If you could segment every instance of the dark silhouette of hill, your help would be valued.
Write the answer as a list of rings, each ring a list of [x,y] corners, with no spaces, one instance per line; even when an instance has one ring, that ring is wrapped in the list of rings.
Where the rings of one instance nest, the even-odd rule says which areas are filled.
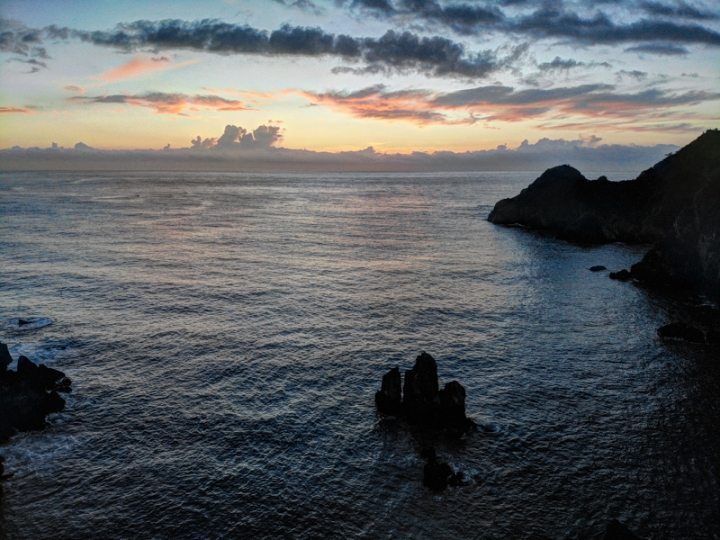
[[[708,130],[694,141],[640,174],[636,180],[610,182],[604,177],[591,181],[568,164],[549,169],[516,197],[499,201],[487,219],[495,224],[519,224],[533,229],[546,231],[559,238],[578,243],[603,243],[619,241],[630,243],[650,243],[655,244],[641,261],[631,268],[633,278],[655,285],[670,286],[686,286],[720,301],[720,130]]]

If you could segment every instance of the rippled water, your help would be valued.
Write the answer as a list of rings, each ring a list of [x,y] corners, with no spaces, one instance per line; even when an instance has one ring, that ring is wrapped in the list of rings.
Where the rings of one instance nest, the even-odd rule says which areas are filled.
[[[674,316],[674,302],[586,269],[598,263],[618,271],[639,259],[643,249],[619,245],[583,248],[484,221],[493,203],[529,184],[538,173],[419,174],[82,174],[0,174],[0,319],[52,319],[52,324],[30,328],[0,325],[0,337],[11,349],[64,371],[75,381],[66,411],[52,417],[49,430],[19,435],[0,450],[14,476],[3,484],[0,535],[11,539],[168,538],[592,538],[614,517],[652,539],[710,538],[719,533],[720,370],[717,347],[660,343],[654,330]],[[487,429],[455,443],[377,418],[372,400],[383,373],[395,364],[408,369],[422,349],[436,356],[441,382],[458,379],[468,391],[468,414]],[[472,484],[436,495],[423,488],[420,447],[435,442],[440,457],[472,478]]]

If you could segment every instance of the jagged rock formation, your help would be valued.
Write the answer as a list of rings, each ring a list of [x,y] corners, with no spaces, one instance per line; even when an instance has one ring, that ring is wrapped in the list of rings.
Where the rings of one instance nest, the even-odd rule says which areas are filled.
[[[579,171],[567,165],[549,169],[516,197],[499,201],[487,219],[496,224],[519,224],[534,229],[546,231],[559,238],[580,243],[603,243],[621,241],[628,243],[653,243],[654,247],[631,270],[632,277],[656,285],[683,285],[707,294],[716,300],[720,299],[720,130],[709,130],[693,142],[644,172],[635,181],[609,182],[604,176],[594,181],[587,180]]]
[[[401,375],[398,367],[393,368],[383,377],[381,389],[374,397],[379,412],[400,417],[412,423],[436,428],[449,429],[456,432],[463,433],[475,426],[474,422],[465,416],[465,390],[458,381],[448,382],[443,389],[439,390],[436,362],[432,356],[424,352],[417,357],[413,368],[406,371],[403,391],[401,396]]]
[[[45,418],[49,413],[58,412],[64,408],[65,401],[57,392],[70,392],[71,381],[61,372],[43,365],[36,365],[24,356],[19,356],[16,372],[7,369],[13,360],[5,344],[0,343],[0,442],[4,442],[17,431],[25,431],[44,428],[46,424]]]

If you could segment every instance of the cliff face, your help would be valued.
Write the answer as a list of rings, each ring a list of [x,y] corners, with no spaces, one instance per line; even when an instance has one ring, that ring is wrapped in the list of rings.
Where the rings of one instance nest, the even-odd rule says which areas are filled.
[[[642,261],[632,267],[633,277],[656,284],[689,286],[720,300],[720,130],[710,130],[688,145],[644,172],[635,181],[609,182],[603,177],[593,181],[587,180],[575,169],[566,165],[550,169],[516,197],[499,201],[487,219],[496,224],[519,224],[535,229],[548,231],[559,238],[581,243],[602,243],[618,241],[655,244]]]

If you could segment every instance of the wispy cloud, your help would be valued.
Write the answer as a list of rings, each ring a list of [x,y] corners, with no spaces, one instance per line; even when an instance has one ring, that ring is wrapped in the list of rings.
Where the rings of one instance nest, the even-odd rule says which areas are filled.
[[[576,60],[571,58],[567,59],[563,59],[557,56],[550,62],[544,62],[539,64],[538,67],[542,72],[561,71],[569,72],[570,70],[578,68],[584,68],[601,67],[608,68],[613,67],[607,62],[592,62],[588,63]]]
[[[626,48],[624,52],[633,52],[641,54],[650,54],[664,56],[682,56],[686,55],[690,52],[684,47],[671,44],[661,43],[654,43],[650,44],[647,44]]]
[[[26,107],[17,108],[19,107],[0,107],[0,114],[33,114],[36,112],[31,109]]]
[[[153,109],[160,114],[186,114],[186,111],[197,112],[204,110],[229,111],[242,111],[251,109],[239,100],[228,99],[215,95],[189,95],[178,93],[149,92],[142,94],[118,94],[95,96],[74,96],[68,99],[75,103],[98,104],[126,104]]]
[[[433,94],[427,90],[387,91],[385,85],[377,85],[354,92],[338,92],[316,93],[305,91],[299,93],[315,104],[326,106],[332,110],[347,114],[357,118],[368,118],[389,121],[402,121],[421,125],[436,124],[451,125],[475,123],[476,119],[470,115],[461,119],[452,119],[442,112],[430,108],[429,100]]]
[[[615,86],[608,84],[587,84],[571,87],[516,90],[512,87],[499,85],[483,86],[452,92],[442,93],[424,90],[389,91],[384,85],[377,85],[353,92],[334,92],[316,93],[305,91],[299,92],[314,103],[357,118],[370,118],[394,121],[405,121],[417,124],[471,124],[481,120],[487,122],[493,121],[512,122],[527,120],[546,120],[554,118],[587,117],[638,121],[658,116],[672,107],[696,105],[703,102],[720,100],[720,93],[697,91],[674,93],[653,89],[635,93],[616,92]]]
[[[126,62],[119,66],[109,69],[94,78],[104,81],[113,81],[129,79],[151,71],[163,70],[171,61],[166,57],[154,58],[143,55],[136,55]]]

